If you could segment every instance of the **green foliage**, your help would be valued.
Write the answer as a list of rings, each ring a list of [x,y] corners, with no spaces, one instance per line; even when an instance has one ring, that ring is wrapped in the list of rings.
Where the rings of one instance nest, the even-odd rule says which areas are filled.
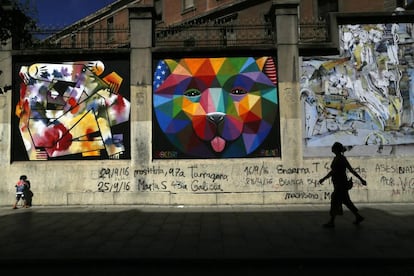
[[[33,38],[32,34],[37,28],[36,21],[30,11],[30,0],[23,1],[13,0],[2,0],[0,6],[0,41],[2,45],[5,45],[10,38],[12,37],[13,49],[18,49],[22,46],[25,47],[30,46],[33,42]]]

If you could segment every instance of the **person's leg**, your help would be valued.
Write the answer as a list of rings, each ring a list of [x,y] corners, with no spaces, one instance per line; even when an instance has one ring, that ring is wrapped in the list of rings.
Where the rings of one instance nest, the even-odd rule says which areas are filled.
[[[326,223],[322,225],[326,228],[331,228],[335,227],[335,215],[331,215],[330,220]]]
[[[26,205],[27,208],[31,206],[32,205],[31,201],[32,199],[30,191],[29,191],[26,197],[26,203],[27,207]]]
[[[16,196],[15,204],[14,202],[13,209],[17,209],[17,205],[20,199],[20,195],[18,193]]]
[[[330,211],[330,220],[326,223],[322,225],[327,228],[331,228],[335,226],[335,218],[338,212],[338,211],[341,207],[341,203],[338,199],[338,195],[337,192],[334,191],[331,196]]]
[[[362,222],[365,219],[359,213],[359,212],[358,208],[354,205],[350,198],[349,194],[347,192],[344,196],[343,202],[346,207],[354,214],[355,218],[354,224],[358,224]]]

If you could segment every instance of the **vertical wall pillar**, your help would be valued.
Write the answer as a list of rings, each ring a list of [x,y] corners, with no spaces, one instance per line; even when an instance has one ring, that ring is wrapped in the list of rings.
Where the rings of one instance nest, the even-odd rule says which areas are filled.
[[[11,102],[12,94],[17,92],[13,90],[7,90],[6,92],[6,87],[9,87],[12,83],[12,54],[11,56],[12,48],[12,43],[10,39],[6,45],[0,45],[0,87],[2,90],[3,94],[0,94],[0,167],[4,166],[8,166],[10,163],[10,146],[11,114],[11,109],[12,107]],[[5,172],[5,169],[1,168],[2,171]]]
[[[142,5],[129,8],[130,16],[130,42],[131,54],[130,58],[131,98],[131,162],[141,165],[146,165],[150,162],[151,156],[151,118],[152,66],[152,53],[151,51],[153,43],[153,22],[154,6],[140,6]]]
[[[299,93],[298,46],[298,12],[299,0],[274,0],[273,5],[275,14],[276,26],[277,46],[278,74],[280,109],[280,122],[281,132],[282,154],[283,162],[287,165],[298,165],[302,159],[302,131],[300,101]]]

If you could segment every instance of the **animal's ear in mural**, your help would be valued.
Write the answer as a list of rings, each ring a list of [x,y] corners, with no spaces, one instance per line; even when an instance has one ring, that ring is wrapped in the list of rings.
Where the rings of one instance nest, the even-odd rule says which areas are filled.
[[[113,72],[101,78],[100,76],[104,70],[104,64],[100,61],[86,61],[84,62],[45,64],[33,64],[29,66],[22,66],[19,73],[21,80],[20,98],[17,104],[15,113],[19,118],[19,128],[28,156],[29,160],[44,160],[56,158],[63,158],[78,155],[82,158],[93,157],[99,158],[103,152],[109,158],[118,158],[125,150],[122,133],[113,133],[113,127],[117,125],[128,121],[130,116],[130,102],[119,93],[122,78],[117,73]]]
[[[159,61],[154,75],[153,98],[154,112],[160,129],[174,147],[185,155],[193,157],[245,157],[255,151],[263,142],[271,131],[278,116],[277,76],[275,63],[272,57],[225,57],[221,58],[185,58],[177,60],[167,59]]]

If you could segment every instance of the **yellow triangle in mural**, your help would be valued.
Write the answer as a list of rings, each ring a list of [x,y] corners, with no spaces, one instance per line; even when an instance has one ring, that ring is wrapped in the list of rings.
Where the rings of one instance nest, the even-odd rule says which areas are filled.
[[[212,58],[211,57],[210,62],[215,74],[217,74],[221,68],[223,64],[224,63],[226,58]]]
[[[256,61],[257,64],[260,70],[263,70],[265,64],[268,58],[269,57],[260,57],[262,58],[258,58]]]

